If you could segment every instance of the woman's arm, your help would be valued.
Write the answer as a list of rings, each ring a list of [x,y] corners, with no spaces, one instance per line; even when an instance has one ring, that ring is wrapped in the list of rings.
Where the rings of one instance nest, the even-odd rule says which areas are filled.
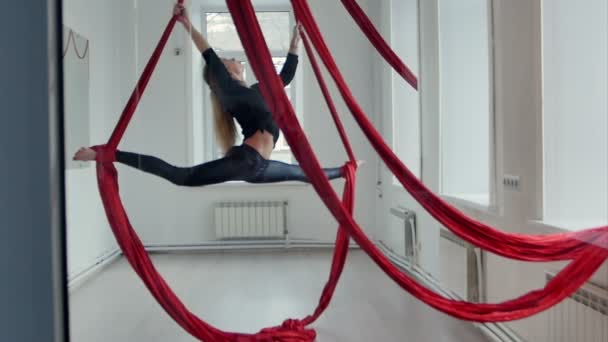
[[[190,35],[195,45],[201,53],[202,53],[211,47],[208,42],[196,28],[190,25]]]
[[[298,24],[294,26],[292,34],[292,38],[290,44],[289,53],[297,56],[299,52],[300,42],[301,41],[300,30],[302,29],[302,25],[298,23]]]
[[[287,56],[285,63],[284,63],[280,72],[280,77],[283,82],[284,86],[287,86],[293,79],[295,75],[298,63],[298,55],[294,54],[290,52]]]
[[[205,60],[210,72],[215,80],[214,84],[224,93],[229,93],[239,89],[240,85],[237,81],[232,78],[225,66],[207,40],[191,23],[187,9],[182,5],[176,4],[174,8],[174,15],[176,15],[178,20],[190,34],[193,42]]]
[[[178,20],[184,27],[189,33],[195,45],[201,53],[202,53],[211,47],[208,42],[205,38],[191,23],[189,15],[187,9],[182,5],[176,4],[174,8],[174,15],[176,15]]]
[[[301,27],[300,23],[294,27],[292,37],[288,54],[285,62],[281,70],[280,75],[284,85],[287,86],[294,78],[298,63],[298,58],[299,46],[301,38],[299,30]]]

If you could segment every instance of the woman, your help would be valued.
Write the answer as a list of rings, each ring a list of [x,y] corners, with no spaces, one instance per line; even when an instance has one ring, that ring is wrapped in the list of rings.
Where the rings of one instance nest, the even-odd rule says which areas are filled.
[[[269,159],[279,136],[279,129],[256,84],[249,87],[245,84],[243,75],[244,67],[240,62],[233,59],[220,59],[204,37],[192,26],[186,9],[178,3],[173,10],[179,21],[190,34],[193,41],[205,60],[204,78],[211,90],[211,96],[217,140],[221,147],[226,152],[223,158],[191,167],[178,167],[171,165],[156,157],[121,151],[116,151],[116,161],[163,178],[177,185],[184,186],[201,186],[235,180],[240,180],[255,183],[268,183],[293,180],[308,182],[307,177],[299,166]],[[298,50],[300,38],[297,26],[294,31],[286,61],[279,74],[285,86],[293,79],[298,62]],[[74,160],[86,161],[95,160],[96,152],[90,148],[82,148],[74,155]],[[330,180],[344,176],[341,167],[323,169]],[[240,124],[245,139],[241,146],[234,146],[237,134],[234,119]]]

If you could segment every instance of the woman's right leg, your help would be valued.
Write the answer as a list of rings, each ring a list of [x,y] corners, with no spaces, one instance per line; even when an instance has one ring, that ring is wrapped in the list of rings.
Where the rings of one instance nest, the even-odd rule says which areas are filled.
[[[270,183],[288,181],[300,181],[309,183],[310,181],[300,166],[293,164],[289,164],[279,161],[273,160],[269,160],[264,170],[258,174],[256,178],[253,182],[258,183]],[[342,167],[334,167],[332,168],[322,168],[328,180],[340,178],[344,176]]]
[[[169,181],[174,184],[181,186],[201,186],[235,180],[242,180],[246,177],[247,165],[240,159],[229,156],[209,162],[191,167],[176,167],[156,157],[129,152],[116,151],[116,161],[148,173],[156,175]]]

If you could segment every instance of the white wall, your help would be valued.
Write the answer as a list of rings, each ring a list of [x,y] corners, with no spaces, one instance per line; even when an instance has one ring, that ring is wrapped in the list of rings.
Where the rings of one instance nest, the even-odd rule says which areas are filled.
[[[286,199],[290,201],[288,222],[291,237],[329,241],[334,239],[337,225],[310,186],[294,185],[220,185],[198,188],[182,188],[174,186],[163,180],[119,165],[121,190],[126,208],[133,224],[146,244],[196,244],[214,239],[212,204],[217,201],[236,199]],[[190,143],[192,130],[191,101],[188,97],[188,88],[193,81],[189,74],[189,51],[177,57],[171,53],[171,48],[180,45],[180,41],[186,41],[185,49],[192,49],[190,42],[183,39],[182,27],[177,27],[152,79],[145,96],[120,148],[155,155],[177,165],[187,165],[191,157]],[[369,44],[339,3],[318,0],[309,2],[327,41],[355,95],[372,119],[376,118],[372,110],[373,97],[368,80],[372,78],[370,48]],[[332,127],[332,122],[307,60],[303,56],[300,67],[304,69],[304,128],[323,166],[341,165],[347,158]],[[359,172],[356,218],[370,234],[374,234],[375,216],[373,195],[376,177],[375,167],[376,158],[362,137],[341,101],[337,101],[358,156],[368,162]],[[142,70],[171,13],[171,1],[155,0],[138,5],[136,18],[137,36],[137,75]],[[335,180],[335,190],[341,193],[343,180]],[[196,9],[191,9],[194,17]]]
[[[496,134],[496,167],[498,176],[505,174],[519,175],[522,181],[520,191],[507,191],[500,186],[496,187],[496,209],[484,209],[477,206],[454,202],[455,206],[468,215],[507,232],[537,234],[556,232],[556,228],[537,222],[542,216],[542,152],[541,129],[542,106],[541,85],[541,30],[540,0],[513,0],[509,1],[494,1],[494,27]],[[440,163],[439,133],[439,57],[437,25],[437,0],[429,1],[420,1],[421,58],[420,85],[422,116],[422,180],[434,191],[438,191]],[[440,253],[447,252],[439,249],[439,225],[412,201],[411,197],[395,187],[383,186],[383,196],[378,202],[378,223],[387,229],[379,231],[379,238],[383,239],[396,248],[404,245],[402,237],[395,233],[401,228],[397,222],[392,222],[387,207],[404,206],[417,211],[422,247],[422,265],[434,276],[442,280]],[[534,264],[508,260],[486,253],[488,302],[495,302],[515,297],[545,284],[544,270],[560,269],[561,264]],[[525,320],[509,323],[516,333],[528,341],[546,342],[548,327],[545,313]],[[384,0],[379,3],[380,10],[370,12],[378,28],[382,29],[384,36],[394,41],[399,36],[390,34],[390,4],[401,0]],[[385,76],[378,81],[383,94],[387,94],[391,79],[384,61],[374,67],[382,72]],[[392,103],[389,96],[383,95],[377,105],[385,116]],[[608,284],[608,266],[604,267],[593,279],[600,284]],[[383,129],[385,137],[390,137],[394,128],[390,121]]]
[[[64,14],[64,24],[90,40],[89,70],[90,74],[90,144],[99,144],[107,140],[113,124],[120,113],[128,95],[125,90],[131,79],[124,76],[125,67],[133,62],[132,46],[128,44],[127,39],[132,36],[130,26],[130,17],[132,10],[132,3],[119,0],[103,1],[64,0],[63,4]],[[116,249],[116,244],[107,222],[98,191],[94,164],[84,169],[74,169],[66,171],[66,195],[68,254],[68,276],[73,276],[90,266],[100,257]]]

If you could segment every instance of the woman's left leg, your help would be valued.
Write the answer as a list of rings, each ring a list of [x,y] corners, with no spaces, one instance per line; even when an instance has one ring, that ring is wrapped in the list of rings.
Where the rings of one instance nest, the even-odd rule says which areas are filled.
[[[130,152],[118,151],[115,158],[119,162],[165,179],[176,185],[196,187],[236,180],[243,180],[251,175],[253,171],[252,162],[237,152],[216,160],[211,161],[191,167],[178,167],[170,164],[156,157],[140,154]]]

